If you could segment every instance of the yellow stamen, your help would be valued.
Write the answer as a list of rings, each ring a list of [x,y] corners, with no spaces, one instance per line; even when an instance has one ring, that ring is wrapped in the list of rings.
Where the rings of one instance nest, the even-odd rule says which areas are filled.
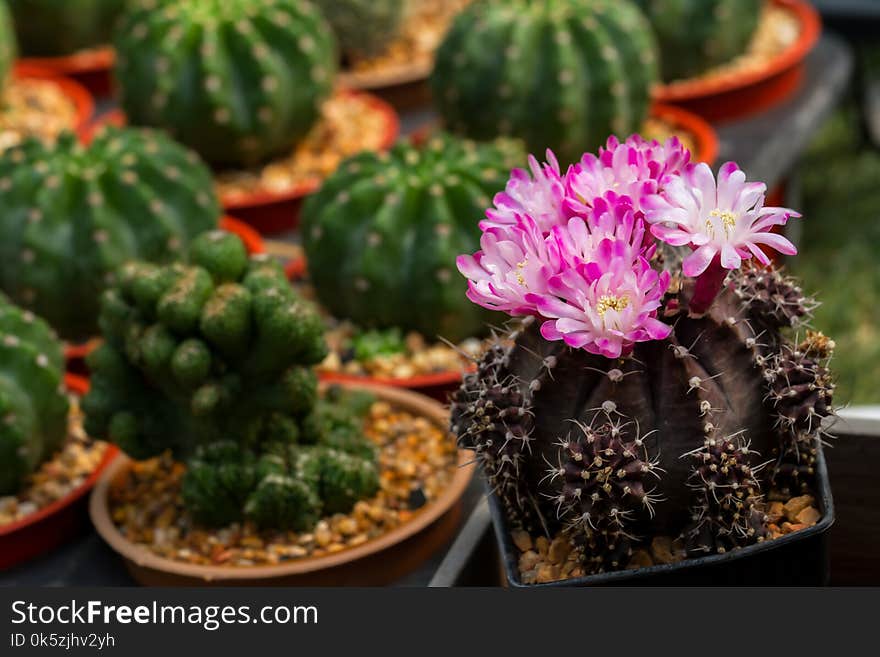
[[[724,226],[725,234],[729,234],[730,230],[736,226],[736,218],[735,214],[729,211],[723,211],[716,208],[710,212],[710,216],[721,218],[723,226]],[[707,220],[707,227],[710,223]]]
[[[524,287],[527,286],[522,272],[528,260],[520,261],[516,266],[517,270],[515,275],[519,284]]]
[[[604,316],[607,310],[612,309],[619,312],[627,307],[630,302],[628,296],[623,296],[619,297],[615,295],[601,295],[595,309],[600,316]]]

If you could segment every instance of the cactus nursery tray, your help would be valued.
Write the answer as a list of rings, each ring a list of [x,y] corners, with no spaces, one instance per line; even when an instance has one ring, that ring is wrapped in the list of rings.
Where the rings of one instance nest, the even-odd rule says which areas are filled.
[[[114,60],[114,52],[111,47],[105,46],[77,52],[69,55],[46,57],[26,57],[19,60],[23,65],[37,67],[53,74],[69,78],[77,82],[93,94],[97,96],[106,96],[112,91],[112,71]]]
[[[86,494],[92,489],[101,474],[110,464],[118,453],[118,448],[109,445],[95,470],[78,486],[63,497],[14,522],[0,526],[0,570],[7,569],[51,551],[81,533],[87,526],[86,506],[87,500]],[[80,396],[88,391],[88,381],[78,376],[67,374],[64,382],[71,393]]]
[[[773,7],[789,12],[799,25],[798,37],[783,50],[760,65],[747,67],[733,67],[729,70],[712,73],[696,78],[677,81],[657,86],[653,93],[654,101],[665,104],[674,104],[697,114],[713,122],[726,121],[757,113],[784,101],[797,89],[803,76],[805,59],[818,41],[822,30],[821,20],[817,11],[806,0],[772,0]]]
[[[166,586],[197,585],[235,586],[248,585],[377,585],[392,582],[415,569],[453,536],[459,525],[461,499],[472,477],[474,468],[467,453],[458,450],[456,457],[457,465],[447,486],[432,500],[417,510],[399,525],[369,540],[318,556],[306,556],[268,565],[209,565],[193,564],[161,556],[143,545],[134,542],[121,532],[112,517],[110,500],[112,487],[121,486],[127,473],[133,466],[130,460],[121,458],[106,471],[94,489],[90,503],[90,515],[99,534],[123,559],[131,575],[141,584]],[[393,409],[409,413],[419,420],[425,419],[446,432],[447,412],[439,403],[411,392],[384,387],[359,385],[355,387],[372,392],[378,401],[388,403]]]

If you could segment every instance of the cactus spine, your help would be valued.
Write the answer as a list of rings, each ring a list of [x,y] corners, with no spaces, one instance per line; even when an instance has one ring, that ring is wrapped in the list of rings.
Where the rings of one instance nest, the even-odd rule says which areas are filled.
[[[56,451],[66,436],[68,403],[63,384],[64,365],[61,344],[48,324],[28,311],[14,306],[0,294],[0,495],[9,495],[17,492],[29,474]]]
[[[311,279],[322,304],[333,314],[367,327],[396,327],[455,340],[484,333],[487,314],[464,299],[465,284],[454,273],[456,253],[476,246],[480,234],[476,224],[494,191],[523,156],[514,143],[480,145],[439,134],[423,149],[401,143],[386,154],[363,153],[345,162],[305,204],[302,217],[304,241]]]
[[[169,450],[189,466],[181,489],[186,506],[196,519],[212,526],[248,518],[263,528],[306,529],[323,513],[344,510],[358,499],[372,495],[378,487],[376,453],[361,431],[361,418],[367,407],[344,395],[318,402],[317,379],[310,367],[326,356],[322,321],[312,306],[293,291],[280,265],[258,255],[249,259],[239,238],[215,230],[196,239],[191,247],[191,265],[176,264],[161,266],[139,261],[125,265],[118,284],[104,292],[100,321],[105,343],[88,358],[93,373],[91,390],[83,401],[89,435],[111,440],[134,458],[148,458]]]
[[[713,67],[725,64],[745,51],[757,27],[764,0],[637,0],[651,22],[659,44],[662,78],[668,82],[700,75]]]
[[[73,134],[65,133],[51,146],[32,139],[0,155],[0,231],[5,237],[0,243],[0,287],[17,302],[46,318],[64,338],[81,339],[95,334],[99,295],[118,266],[132,257],[160,261],[185,252],[189,242],[196,235],[215,226],[220,215],[209,172],[194,155],[161,134],[149,131],[109,128],[98,135],[88,147],[81,146]]]
[[[289,149],[304,136],[319,117],[321,104],[331,92],[336,62],[334,39],[319,10],[303,0],[270,0],[262,3],[245,0],[140,0],[129,7],[122,20],[115,44],[118,52],[117,78],[121,83],[122,105],[132,123],[163,127],[214,165],[252,165]]]
[[[123,8],[125,0],[66,0],[62,3],[55,0],[8,0],[14,20],[16,32],[22,52],[27,56],[43,57],[69,55],[81,50],[109,43],[115,22]]]
[[[439,110],[449,129],[480,140],[503,134],[522,138],[533,153],[551,147],[563,161],[575,161],[584,150],[600,146],[609,133],[628,134],[639,130],[648,113],[650,87],[657,77],[655,42],[646,20],[628,0],[485,0],[472,4],[457,16],[439,49],[432,81],[433,93]]]

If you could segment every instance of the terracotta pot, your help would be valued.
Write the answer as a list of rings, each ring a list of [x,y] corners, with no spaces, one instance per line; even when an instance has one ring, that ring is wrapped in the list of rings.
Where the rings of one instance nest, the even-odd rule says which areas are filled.
[[[118,529],[111,519],[108,503],[108,491],[126,474],[132,462],[122,457],[103,475],[93,491],[89,508],[91,517],[97,531],[110,547],[122,556],[129,571],[138,582],[145,585],[174,586],[215,585],[219,586],[294,585],[379,585],[391,583],[415,569],[448,541],[458,531],[461,498],[473,475],[471,456],[462,450],[459,454],[459,466],[449,487],[435,500],[413,514],[409,521],[383,535],[358,546],[325,556],[299,559],[275,565],[246,567],[191,565],[161,557],[127,539]],[[436,402],[411,392],[384,387],[357,385],[373,392],[377,397],[407,411],[427,418],[445,427],[449,416],[445,409]]]
[[[112,72],[114,61],[114,50],[108,46],[63,56],[45,57],[27,57],[19,60],[22,64],[35,66],[60,76],[64,76],[74,80],[98,97],[109,95],[112,89]]]
[[[276,234],[296,229],[298,225],[300,208],[305,197],[317,190],[321,183],[321,179],[315,178],[300,183],[282,192],[266,190],[260,190],[247,194],[227,194],[221,196],[221,202],[225,210],[251,225],[262,234]],[[381,150],[389,148],[397,139],[400,127],[398,115],[389,104],[373,95],[352,91],[351,93],[363,98],[384,117],[384,125],[381,143]],[[126,125],[125,113],[117,109],[104,114],[93,126],[93,130],[107,124],[119,126]]]
[[[74,105],[76,116],[75,123],[71,128],[81,139],[86,132],[94,113],[95,105],[93,96],[86,88],[74,80],[63,77],[49,70],[21,61],[17,61],[13,69],[14,79],[36,79],[45,80],[56,85],[61,91]]]
[[[264,243],[261,235],[249,225],[232,217],[224,216],[219,220],[219,227],[239,236],[244,244],[249,254],[261,254],[265,252]],[[82,376],[88,376],[88,370],[83,360],[100,344],[100,338],[94,338],[82,343],[66,344],[64,349],[67,371]]]
[[[93,487],[101,474],[110,464],[119,452],[115,446],[109,446],[95,471],[79,486],[64,497],[13,523],[0,525],[0,570],[7,569],[53,550],[83,532],[88,526],[86,515],[87,494]],[[83,396],[88,390],[88,380],[68,373],[65,377],[65,384],[72,393]]]
[[[773,0],[775,5],[789,9],[799,20],[801,27],[800,35],[796,42],[772,59],[761,69],[715,76],[705,79],[684,80],[657,86],[652,95],[656,102],[680,106],[697,114],[712,122],[723,122],[762,111],[783,101],[797,89],[803,75],[805,59],[817,42],[821,34],[821,20],[815,9],[806,0]]]

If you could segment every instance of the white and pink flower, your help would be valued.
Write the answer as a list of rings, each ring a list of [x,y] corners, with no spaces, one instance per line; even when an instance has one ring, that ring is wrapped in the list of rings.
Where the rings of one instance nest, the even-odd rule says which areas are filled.
[[[547,163],[541,165],[534,156],[530,155],[528,160],[531,173],[523,169],[514,169],[504,191],[496,194],[493,200],[494,207],[486,211],[486,219],[479,226],[484,230],[494,227],[514,225],[518,215],[528,215],[533,219],[544,234],[563,220],[562,209],[565,193],[565,188],[557,159],[549,148],[546,152]]]

